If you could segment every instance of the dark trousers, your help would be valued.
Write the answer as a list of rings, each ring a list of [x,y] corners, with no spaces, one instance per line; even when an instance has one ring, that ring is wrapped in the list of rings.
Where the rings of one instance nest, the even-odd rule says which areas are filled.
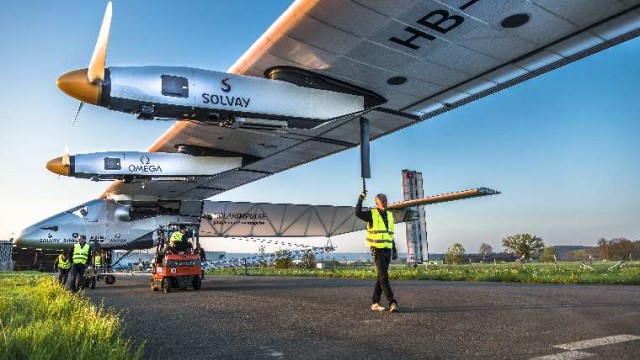
[[[391,259],[391,249],[381,249],[373,248],[372,252],[377,271],[377,279],[373,294],[372,303],[380,303],[382,291],[384,293],[386,298],[390,304],[396,302],[393,292],[390,286],[389,279],[388,270]]]
[[[66,284],[70,270],[71,269],[66,269],[58,268],[58,282],[62,285],[64,286]]]
[[[70,289],[75,293],[78,289],[78,282],[80,282],[84,281],[83,279],[85,271],[87,266],[84,264],[73,263],[71,270],[71,274]]]

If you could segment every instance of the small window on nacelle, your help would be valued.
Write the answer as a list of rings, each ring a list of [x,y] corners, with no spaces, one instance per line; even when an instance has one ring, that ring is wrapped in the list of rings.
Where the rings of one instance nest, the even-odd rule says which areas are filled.
[[[162,83],[162,95],[174,97],[189,98],[189,88],[188,79],[184,77],[167,75],[161,75]]]
[[[121,162],[120,158],[115,158],[105,157],[104,160],[104,169],[107,170],[121,170]]]

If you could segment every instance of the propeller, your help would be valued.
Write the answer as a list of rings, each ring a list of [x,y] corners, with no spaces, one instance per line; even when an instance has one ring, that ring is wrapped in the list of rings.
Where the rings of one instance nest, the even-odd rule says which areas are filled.
[[[75,125],[77,120],[78,120],[79,114],[84,104],[85,103],[81,101],[75,115],[74,120],[72,124],[72,128],[74,128]]]
[[[89,103],[97,106],[100,102],[102,87],[102,83],[105,77],[105,64],[111,25],[112,11],[112,3],[108,2],[98,37],[89,65],[88,69],[80,69],[69,72],[61,76],[58,80],[57,85],[64,92],[74,98],[81,100],[73,122],[72,127],[74,127],[84,103]]]
[[[62,156],[51,160],[46,163],[46,168],[50,171],[59,175],[69,176],[71,168],[71,161],[69,153],[68,146],[65,146],[64,152]]]
[[[63,154],[61,158],[61,165],[64,166],[70,166],[70,158],[68,145],[65,145],[65,148]]]
[[[107,52],[111,24],[112,12],[112,4],[110,0],[107,5],[98,38],[89,65],[87,76],[90,83],[98,83],[104,80],[106,56]]]

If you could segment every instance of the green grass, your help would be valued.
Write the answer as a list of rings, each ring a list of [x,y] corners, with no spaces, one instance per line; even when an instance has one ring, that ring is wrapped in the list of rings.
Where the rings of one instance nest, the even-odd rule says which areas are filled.
[[[82,293],[74,294],[64,290],[51,275],[15,273],[0,273],[0,359],[138,359],[142,357],[143,345],[135,346],[128,340],[123,339],[121,321],[114,312],[94,305]]]
[[[523,264],[514,263],[502,264],[429,265],[425,269],[424,265],[415,268],[402,265],[393,265],[390,270],[390,279],[485,282],[541,283],[564,284],[607,284],[640,285],[640,261],[626,263],[621,267],[611,269],[614,263],[595,263],[591,264],[592,269],[586,268],[575,262],[562,262],[554,264],[533,263]],[[267,276],[290,276],[347,278],[362,279],[375,279],[376,275],[375,266],[363,266],[361,267],[338,267],[330,269],[282,269],[278,270],[270,268],[249,268],[248,275]],[[207,274],[215,275],[231,274],[240,275],[244,274],[244,269],[207,270]]]

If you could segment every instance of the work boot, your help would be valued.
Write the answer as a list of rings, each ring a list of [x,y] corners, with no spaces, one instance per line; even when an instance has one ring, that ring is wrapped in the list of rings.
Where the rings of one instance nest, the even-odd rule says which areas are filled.
[[[398,312],[399,309],[398,308],[397,303],[393,302],[395,303],[391,303],[390,306],[389,311],[393,313]]]
[[[371,305],[371,310],[376,311],[384,311],[385,309],[386,308],[382,306],[378,303],[375,303]]]

